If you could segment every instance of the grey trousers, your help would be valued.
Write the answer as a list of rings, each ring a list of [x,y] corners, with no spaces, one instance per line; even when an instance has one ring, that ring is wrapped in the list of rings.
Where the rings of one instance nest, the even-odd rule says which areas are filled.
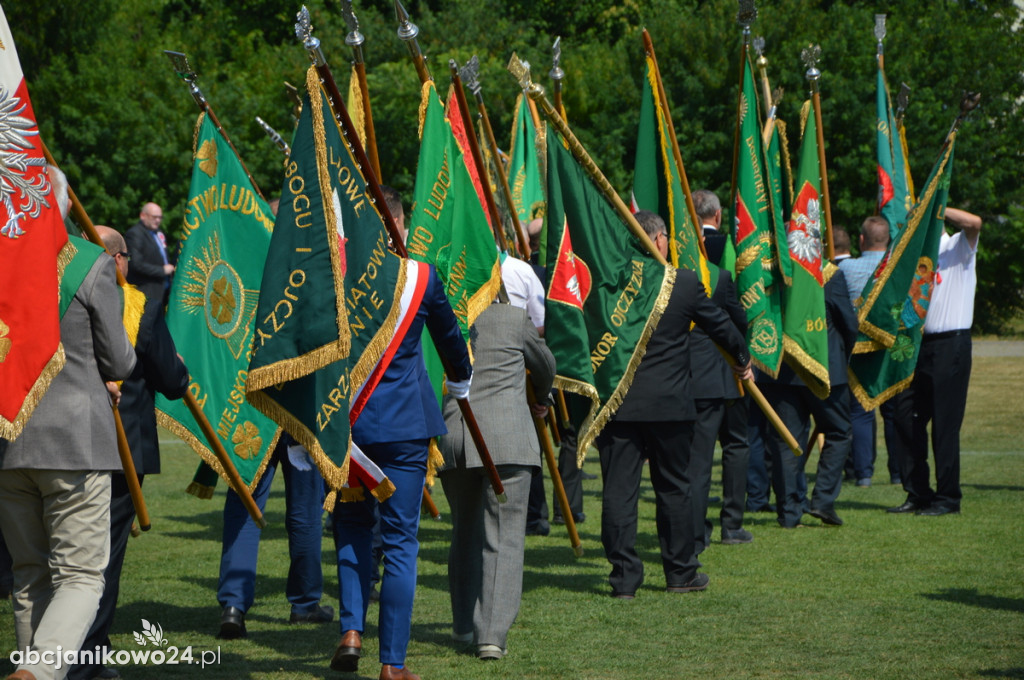
[[[0,526],[14,561],[13,605],[17,646],[23,652],[28,646],[40,653],[79,649],[96,614],[104,586],[103,573],[109,559],[110,525],[109,517],[111,472],[39,470],[0,470],[0,502],[5,510],[0,515]],[[17,670],[28,670],[39,680],[62,680],[70,668],[64,665],[41,663],[34,665],[20,665]]]
[[[457,636],[473,632],[476,645],[491,644],[505,648],[508,631],[518,614],[522,590],[526,519],[531,477],[534,466],[514,465],[497,465],[508,500],[506,504],[499,503],[482,468],[450,469],[440,473],[441,482],[452,513],[452,537],[449,555],[449,585],[452,605],[453,631]]]

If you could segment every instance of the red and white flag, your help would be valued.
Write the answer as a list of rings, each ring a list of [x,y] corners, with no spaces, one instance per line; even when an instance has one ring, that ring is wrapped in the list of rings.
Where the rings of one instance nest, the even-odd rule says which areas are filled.
[[[0,7],[0,437],[12,440],[18,436],[55,375],[63,367],[64,356],[60,341],[58,255],[68,240],[48,174],[34,114],[10,29]]]

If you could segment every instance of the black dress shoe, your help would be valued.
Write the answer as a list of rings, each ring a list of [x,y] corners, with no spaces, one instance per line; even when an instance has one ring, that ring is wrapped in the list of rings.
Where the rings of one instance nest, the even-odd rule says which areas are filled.
[[[889,513],[895,513],[897,514],[914,512],[923,509],[925,506],[920,505],[912,501],[908,500],[901,505],[885,509]]]
[[[843,526],[843,520],[836,514],[834,510],[829,510],[811,509],[809,512],[810,515],[817,518],[826,524],[836,526]]]
[[[244,619],[245,613],[238,608],[231,606],[224,609],[222,613],[220,630],[217,638],[227,640],[247,637],[247,633]]]
[[[669,584],[666,588],[666,592],[671,593],[685,593],[701,591],[705,590],[709,583],[709,575],[702,573],[698,573],[692,580],[684,584],[678,585]]]
[[[333,621],[334,611],[332,607],[325,605],[318,605],[313,611],[301,613],[291,612],[289,623],[325,623]]]
[[[925,516],[939,516],[947,514],[960,514],[960,508],[941,504],[933,504],[927,507],[917,510],[916,515]]]

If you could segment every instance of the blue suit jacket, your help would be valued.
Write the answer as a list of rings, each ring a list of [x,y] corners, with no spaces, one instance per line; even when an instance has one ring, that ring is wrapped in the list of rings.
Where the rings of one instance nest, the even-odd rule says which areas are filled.
[[[371,444],[422,439],[446,434],[447,430],[425,368],[421,338],[425,323],[436,347],[453,366],[460,381],[467,379],[472,373],[467,347],[455,316],[449,304],[443,286],[433,266],[429,266],[429,273],[426,290],[411,326],[379,383],[352,428],[353,441],[360,446]]]

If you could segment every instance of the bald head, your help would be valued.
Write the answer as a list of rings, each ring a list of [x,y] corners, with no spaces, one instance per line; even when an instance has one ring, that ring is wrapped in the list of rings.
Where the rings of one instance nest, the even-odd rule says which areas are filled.
[[[539,248],[540,235],[543,228],[544,220],[541,216],[530,221],[527,226],[527,232],[529,244],[531,251],[537,251]]]
[[[126,243],[121,233],[114,229],[103,225],[96,225],[95,229],[100,237],[108,254],[115,258],[116,265],[121,272],[123,276],[127,277],[128,264],[128,260]]]
[[[163,215],[161,207],[157,203],[149,202],[144,205],[140,214],[140,220],[149,230],[157,231],[162,223]]]
[[[871,216],[864,221],[861,227],[860,243],[861,251],[878,251],[885,250],[889,243],[889,224],[887,220],[880,216]]]

